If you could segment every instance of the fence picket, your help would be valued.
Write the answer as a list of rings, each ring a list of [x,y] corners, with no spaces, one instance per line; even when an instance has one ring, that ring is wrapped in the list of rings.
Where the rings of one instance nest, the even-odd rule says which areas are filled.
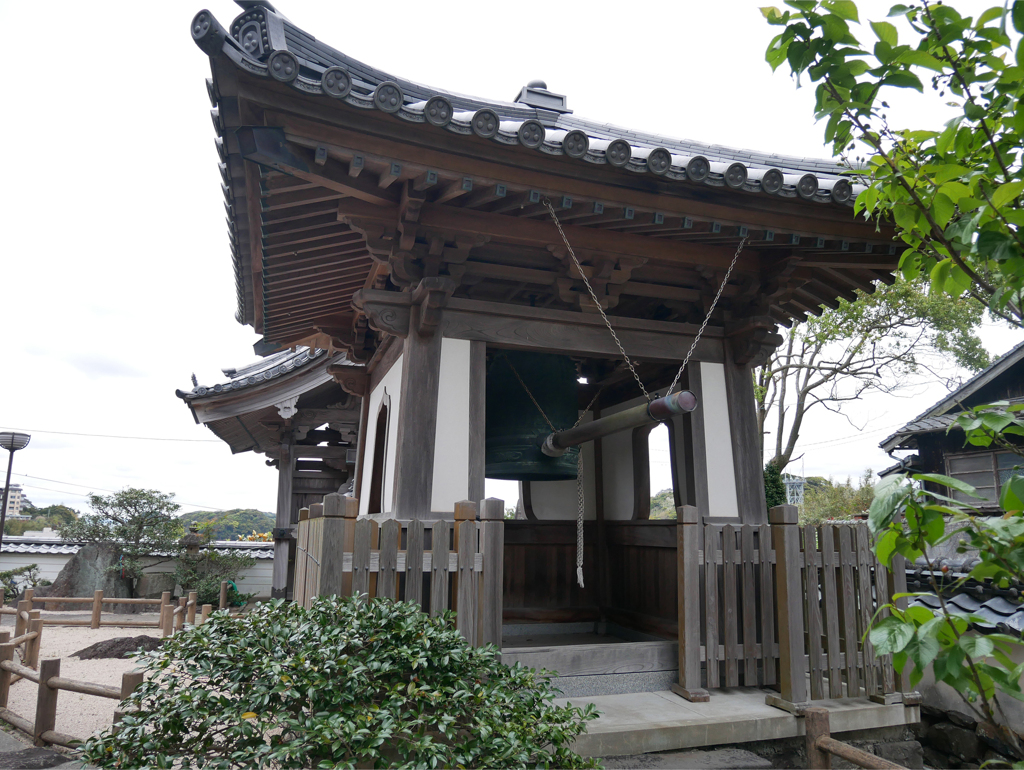
[[[816,700],[824,698],[824,688],[822,666],[822,622],[819,589],[819,572],[817,564],[817,529],[811,525],[807,525],[803,528],[804,540],[805,587],[804,593],[806,605],[807,629],[807,647],[809,658],[811,700]]]
[[[407,536],[405,570],[405,601],[411,601],[422,607],[423,603],[423,578],[424,530],[424,523],[420,520],[415,520],[410,522],[407,528]]]
[[[745,524],[741,529],[742,581],[742,625],[744,668],[744,686],[750,687],[757,685],[756,617],[754,567],[753,527]]]
[[[888,593],[888,576],[886,568],[875,557],[874,564],[875,594],[878,608],[887,603]],[[895,689],[895,680],[891,654],[880,656],[881,680],[883,694],[893,693]],[[881,610],[877,616],[878,621],[890,616],[889,610]]]
[[[477,550],[477,525],[475,521],[463,521],[457,524],[459,537],[458,558],[458,569],[457,628],[470,644],[476,644],[477,616],[477,576],[474,570],[475,555]]]
[[[829,676],[829,695],[833,698],[842,698],[842,674],[839,635],[839,617],[837,592],[834,526],[830,524],[820,526],[823,586],[824,590],[823,601],[823,612],[825,624],[826,642]]]
[[[380,530],[380,545],[379,570],[376,595],[383,598],[393,599],[397,597],[397,580],[398,552],[401,535],[401,524],[396,520],[392,519],[383,523]]]
[[[716,688],[720,686],[720,670],[718,653],[719,631],[718,577],[717,558],[718,542],[722,528],[709,525],[705,527],[704,561],[706,605],[705,628],[705,647],[707,688]]]
[[[758,527],[758,541],[760,576],[761,620],[761,652],[763,685],[773,685],[777,683],[776,666],[776,657],[774,652],[775,636],[775,600],[774,581],[772,573],[772,563],[771,528],[767,523]]]
[[[432,534],[432,551],[430,609],[430,616],[438,616],[448,609],[449,603],[448,599],[449,589],[448,583],[449,551],[449,524],[446,520],[433,521]]]
[[[369,578],[371,539],[376,522],[365,519],[355,523],[355,529],[353,553],[352,588],[353,595],[368,594],[370,589]]]
[[[852,546],[853,535],[851,526],[843,525],[838,528],[839,538],[841,575],[840,608],[842,623],[843,651],[844,649],[847,689],[847,697],[858,697],[860,688],[858,675],[857,652],[858,644],[855,608],[856,604],[854,582],[854,556]]]
[[[868,533],[865,527],[858,527],[855,538],[856,542],[858,605],[858,639],[863,638],[862,649],[862,664],[866,693],[870,696],[879,694],[879,680],[877,674],[877,666],[873,652],[873,647],[867,636],[873,612],[872,587],[873,583],[872,572],[872,555],[870,550]]]
[[[725,629],[724,640],[726,687],[739,687],[739,661],[737,612],[738,608],[736,530],[732,524],[724,526],[722,531],[723,573],[722,593]]]

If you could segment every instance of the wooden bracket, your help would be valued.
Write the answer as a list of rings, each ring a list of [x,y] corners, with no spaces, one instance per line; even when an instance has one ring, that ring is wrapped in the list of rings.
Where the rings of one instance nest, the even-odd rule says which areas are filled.
[[[347,393],[361,398],[367,395],[368,376],[362,368],[336,364],[328,364],[327,372],[341,387]]]
[[[740,325],[731,328],[727,328],[725,334],[732,344],[734,361],[738,364],[754,367],[764,364],[783,339],[776,331],[777,327],[776,322],[770,316],[756,316],[742,320]]]
[[[766,695],[765,704],[771,706],[785,710],[798,717],[804,716],[805,710],[812,706],[811,702],[794,703],[784,699],[779,695],[770,693]]]
[[[672,683],[671,688],[672,692],[691,702],[710,702],[710,694],[707,690],[700,688],[696,688],[691,690],[687,690],[677,683]]]

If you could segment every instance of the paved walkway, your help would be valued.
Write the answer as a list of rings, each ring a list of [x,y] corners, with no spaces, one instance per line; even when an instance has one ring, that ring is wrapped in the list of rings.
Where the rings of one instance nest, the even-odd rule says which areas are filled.
[[[804,720],[765,703],[765,692],[754,688],[724,688],[713,691],[709,703],[691,703],[669,691],[562,699],[555,700],[560,705],[570,702],[578,706],[593,702],[601,714],[600,718],[588,724],[588,733],[577,739],[574,749],[585,756],[609,757],[645,754],[802,736],[804,732]],[[829,709],[832,733],[917,723],[920,719],[919,706],[887,705],[877,704],[865,698],[815,701],[814,705]]]
[[[62,770],[70,770],[83,767],[82,763],[52,749],[34,747],[27,736],[23,736],[5,725],[5,729],[0,730],[0,770],[25,770],[49,768],[62,768]]]

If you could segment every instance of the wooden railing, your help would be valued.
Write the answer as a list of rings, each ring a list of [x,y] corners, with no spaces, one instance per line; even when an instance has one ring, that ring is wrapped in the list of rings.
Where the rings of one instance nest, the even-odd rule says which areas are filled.
[[[484,500],[478,523],[476,503],[465,501],[455,504],[455,522],[442,521],[357,520],[358,499],[331,493],[320,503],[301,510],[297,533],[294,586],[294,599],[308,608],[314,596],[365,594],[374,597],[402,599],[416,603],[435,616],[450,608],[457,613],[457,627],[471,644],[500,643],[502,618],[503,506],[500,500]]]
[[[810,707],[804,710],[807,766],[810,770],[831,770],[831,756],[836,756],[857,766],[871,770],[907,770],[902,766],[830,737],[829,711],[825,708]]]

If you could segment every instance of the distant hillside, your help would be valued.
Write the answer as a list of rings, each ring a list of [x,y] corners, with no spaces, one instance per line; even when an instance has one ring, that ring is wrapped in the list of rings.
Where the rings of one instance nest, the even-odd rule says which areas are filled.
[[[193,512],[180,517],[186,526],[193,521],[198,523],[202,529],[207,523],[212,525],[210,533],[211,538],[215,540],[236,540],[239,535],[248,535],[254,531],[261,533],[271,530],[275,523],[275,515],[253,509],[231,509],[223,511]]]
[[[676,519],[676,515],[674,497],[674,493],[672,489],[666,489],[659,492],[651,497],[650,520],[672,520]]]

